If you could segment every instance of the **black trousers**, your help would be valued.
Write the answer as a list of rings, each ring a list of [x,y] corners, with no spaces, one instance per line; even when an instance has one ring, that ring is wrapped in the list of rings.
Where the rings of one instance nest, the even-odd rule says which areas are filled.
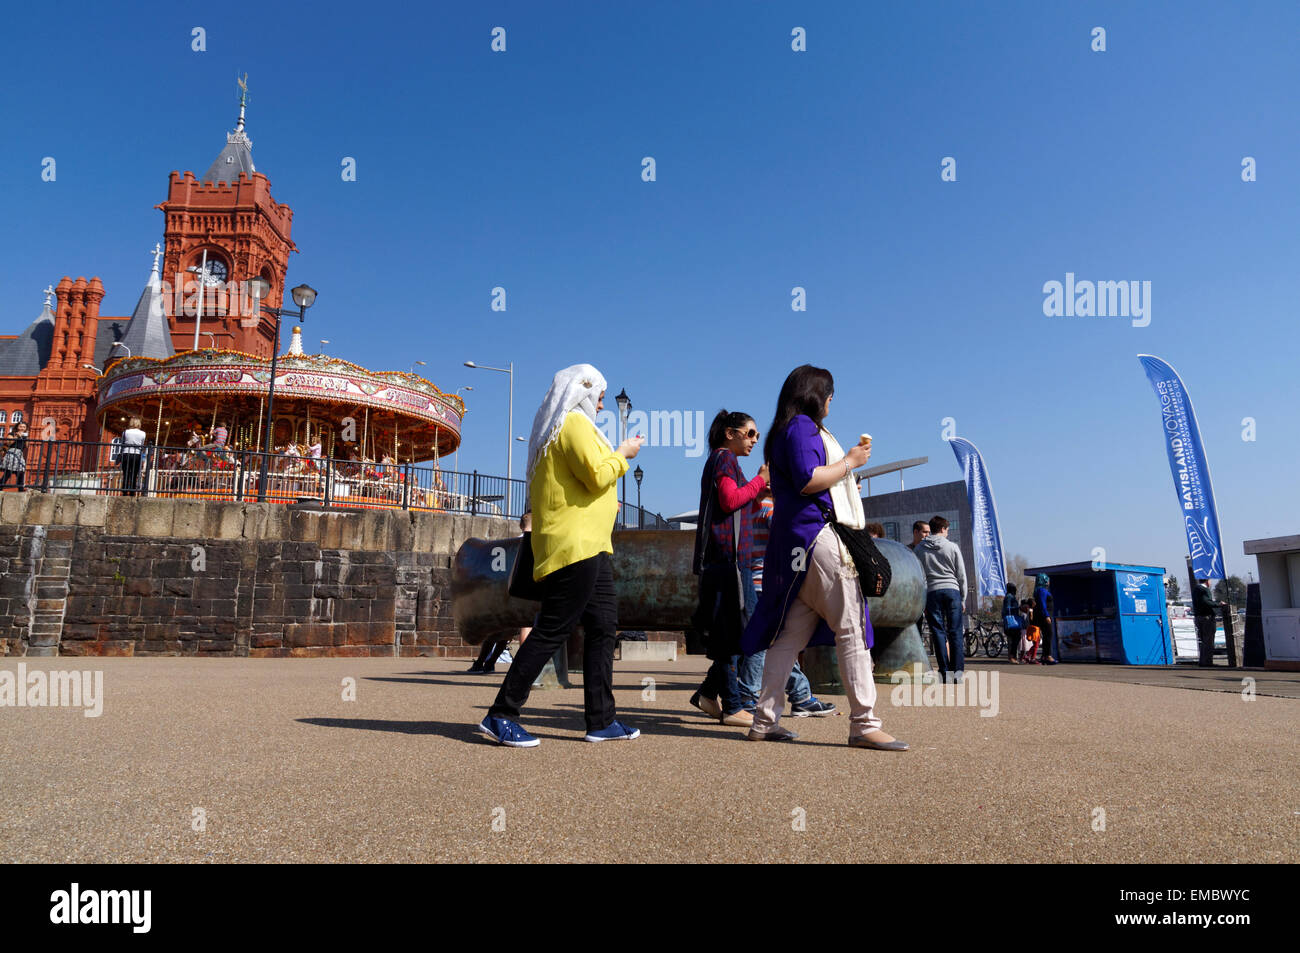
[[[135,496],[137,490],[141,465],[140,454],[122,453],[119,458],[122,472],[122,488],[124,496]]]
[[[483,642],[479,655],[473,665],[478,668],[490,668],[494,666],[498,658],[507,647],[507,640],[500,640],[488,639]]]
[[[1040,629],[1041,639],[1038,656],[1039,660],[1044,661],[1049,657],[1057,658],[1057,648],[1054,627],[1054,622],[1050,621],[1045,617],[1041,617],[1038,621],[1034,622]]]
[[[604,729],[612,723],[616,713],[612,687],[612,673],[617,627],[617,606],[610,554],[603,553],[555,571],[542,581],[545,591],[535,626],[515,657],[488,715],[517,721],[535,680],[547,662],[566,641],[576,625],[581,623],[585,634],[583,679],[586,726],[589,732]]]
[[[1214,644],[1217,628],[1215,617],[1211,615],[1196,615],[1194,619],[1198,642],[1198,665],[1202,667],[1214,666]]]
[[[0,488],[4,487],[8,482],[11,476],[16,478],[16,486],[18,490],[25,490],[25,471],[20,471],[0,470]]]

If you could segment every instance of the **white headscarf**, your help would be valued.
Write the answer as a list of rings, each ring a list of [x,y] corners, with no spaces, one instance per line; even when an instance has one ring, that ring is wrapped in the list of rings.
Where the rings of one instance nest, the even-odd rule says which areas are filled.
[[[535,416],[529,442],[526,482],[530,485],[535,466],[557,438],[568,413],[577,409],[589,418],[602,440],[608,445],[609,440],[596,424],[597,404],[607,385],[604,377],[596,368],[588,364],[576,364],[557,372],[547,393]]]

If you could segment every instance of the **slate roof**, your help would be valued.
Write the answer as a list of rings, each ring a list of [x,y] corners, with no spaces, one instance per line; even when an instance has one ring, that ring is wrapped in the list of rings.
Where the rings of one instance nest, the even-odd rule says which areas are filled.
[[[200,181],[207,183],[227,182],[232,183],[237,181],[241,171],[251,178],[255,170],[251,154],[251,142],[241,130],[227,134],[227,144],[209,168]]]
[[[114,342],[121,339],[126,327],[126,323],[122,318],[106,317],[101,317],[97,327],[93,362],[97,368],[102,369],[106,366],[111,351],[113,359],[126,356],[126,352],[119,348],[115,350],[111,347]]]
[[[54,327],[54,316],[47,304],[38,317],[17,337],[0,343],[0,376],[17,377],[36,377],[49,360],[52,347]]]
[[[175,354],[167,320],[164,314],[160,280],[158,271],[152,271],[131,318],[122,333],[121,342],[128,348],[131,356],[165,359]],[[114,353],[113,357],[125,356],[126,352],[119,347]]]

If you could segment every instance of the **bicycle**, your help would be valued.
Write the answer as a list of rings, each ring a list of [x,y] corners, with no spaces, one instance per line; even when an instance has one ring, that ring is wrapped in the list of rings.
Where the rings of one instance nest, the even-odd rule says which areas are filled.
[[[989,659],[1000,657],[1006,647],[1006,638],[1003,632],[995,625],[977,619],[964,632],[965,657],[974,658],[981,648]]]

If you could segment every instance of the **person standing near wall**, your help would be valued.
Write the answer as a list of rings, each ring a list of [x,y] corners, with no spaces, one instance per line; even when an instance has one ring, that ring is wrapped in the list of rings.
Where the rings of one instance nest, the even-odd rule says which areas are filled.
[[[950,672],[957,681],[964,675],[964,638],[963,625],[964,595],[968,586],[964,561],[959,547],[948,539],[949,523],[943,516],[935,516],[929,521],[930,533],[916,545],[914,552],[921,564],[927,583],[926,618],[931,631],[934,650],[941,680],[946,682]]]
[[[119,457],[122,475],[122,491],[124,496],[137,496],[142,460],[147,436],[141,428],[141,419],[133,416],[128,423],[128,429],[121,434],[123,441]]]
[[[617,482],[640,449],[643,437],[631,437],[614,450],[595,422],[602,408],[607,383],[596,367],[582,363],[559,370],[535,416],[530,438],[526,480],[529,490],[535,579],[542,587],[541,606],[533,630],[516,655],[489,712],[477,728],[498,744],[511,747],[535,747],[541,742],[517,723],[537,675],[580,622],[585,634],[583,674],[586,742],[639,738],[640,731],[617,721],[612,685],[617,628],[617,602],[612,570],[612,531],[617,508]]]
[[[1217,610],[1225,606],[1225,602],[1214,600],[1208,578],[1198,578],[1193,593],[1193,612],[1198,641],[1198,667],[1213,667],[1214,642],[1217,629],[1216,616]]]

